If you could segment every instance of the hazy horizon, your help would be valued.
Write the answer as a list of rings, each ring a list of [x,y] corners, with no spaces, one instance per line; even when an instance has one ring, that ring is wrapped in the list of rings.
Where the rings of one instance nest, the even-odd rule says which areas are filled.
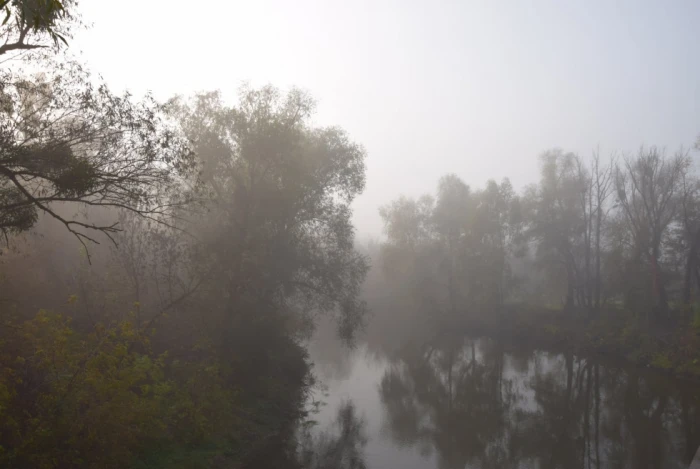
[[[695,22],[700,9],[697,2],[538,2],[532,7],[516,1],[499,2],[296,2],[268,1],[222,4],[208,0],[194,8],[187,2],[141,2],[126,0],[119,9],[101,8],[96,0],[81,1],[82,18],[94,27],[80,32],[71,44],[71,52],[83,51],[83,59],[116,89],[128,88],[138,95],[151,89],[159,99],[218,88],[232,99],[243,82],[307,89],[318,102],[317,123],[342,127],[368,150],[366,192],[354,204],[356,225],[359,237],[382,234],[377,208],[402,194],[413,196],[434,191],[439,176],[454,172],[472,186],[482,186],[487,179],[509,177],[518,190],[537,178],[537,155],[555,146],[587,156],[598,146],[602,153],[634,151],[641,145],[659,145],[670,153],[682,146],[690,148],[700,131],[698,96],[700,72],[692,47],[700,38]]]

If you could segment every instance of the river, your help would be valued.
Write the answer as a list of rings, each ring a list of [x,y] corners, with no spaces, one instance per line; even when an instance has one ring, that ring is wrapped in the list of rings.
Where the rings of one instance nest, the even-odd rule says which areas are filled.
[[[315,415],[314,435],[333,435],[352,450],[343,452],[335,448],[336,466],[377,469],[394,468],[687,468],[700,443],[700,385],[593,358],[509,346],[496,340],[455,337],[417,346],[406,346],[390,354],[364,344],[352,350],[310,343],[310,352],[316,375],[326,388],[316,392],[316,398],[324,403]],[[353,432],[340,410],[352,406]]]

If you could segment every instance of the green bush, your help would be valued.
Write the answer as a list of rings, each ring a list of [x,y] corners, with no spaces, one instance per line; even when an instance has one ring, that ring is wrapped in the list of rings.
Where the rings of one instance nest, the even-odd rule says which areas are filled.
[[[235,414],[239,394],[233,386],[228,385],[218,362],[205,354],[197,361],[186,363],[168,359],[168,353],[154,354],[151,349],[149,336],[136,329],[128,319],[111,327],[97,326],[88,334],[81,334],[72,329],[69,318],[42,310],[34,319],[12,326],[0,349],[0,467],[74,468],[126,468],[139,461],[151,461],[150,467],[178,467],[167,454],[179,455],[185,462],[179,467],[194,467],[188,454],[211,454],[214,448],[225,446],[224,436],[237,434],[235,429],[244,426],[245,420]]]

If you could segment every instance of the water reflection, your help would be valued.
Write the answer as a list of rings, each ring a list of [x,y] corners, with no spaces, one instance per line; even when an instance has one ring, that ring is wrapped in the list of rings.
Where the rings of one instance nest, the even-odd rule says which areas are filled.
[[[302,445],[300,453],[301,465],[304,469],[363,469],[367,468],[364,456],[364,448],[368,441],[365,428],[366,424],[363,418],[358,415],[355,405],[351,400],[346,400],[339,406],[335,421],[331,427],[317,434],[307,430],[302,436]]]
[[[379,385],[379,394],[385,413],[383,431],[396,446],[417,448],[422,455],[433,455],[437,466],[444,469],[470,467],[493,468],[687,468],[700,442],[699,401],[695,386],[684,385],[661,376],[653,376],[572,356],[530,351],[506,351],[501,343],[486,340],[448,339],[443,337],[433,343],[405,348],[387,367]]]

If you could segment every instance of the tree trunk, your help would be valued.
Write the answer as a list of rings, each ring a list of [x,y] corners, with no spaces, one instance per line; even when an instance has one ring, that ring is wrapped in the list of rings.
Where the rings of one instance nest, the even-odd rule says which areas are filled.
[[[668,303],[667,294],[658,262],[659,254],[659,248],[658,243],[655,243],[651,260],[652,276],[652,285],[655,296],[655,309],[654,313],[656,319],[662,319],[666,314],[668,310]]]
[[[450,307],[450,312],[453,317],[456,313],[456,303],[455,282],[454,277],[455,265],[455,258],[453,244],[452,240],[448,238],[448,292]]]
[[[586,305],[588,308],[592,307],[592,294],[591,265],[591,248],[592,226],[592,190],[588,190],[588,214],[586,218],[585,237],[585,270],[584,279],[585,297]]]
[[[689,251],[686,263],[684,283],[683,294],[683,300],[685,304],[690,304],[692,300],[692,278],[696,263],[696,258],[698,254],[698,245],[700,242],[700,230],[698,230],[695,235]]]
[[[600,309],[601,303],[601,259],[600,244],[601,232],[602,214],[602,210],[599,205],[597,214],[596,233],[595,250],[596,262],[595,285],[595,307]]]
[[[574,305],[574,281],[575,283],[574,277],[573,270],[570,265],[567,265],[567,290],[565,308],[567,310],[572,310]]]
[[[684,278],[683,295],[683,300],[684,304],[689,305],[692,301],[691,293],[692,291],[692,281],[694,266],[695,262],[694,261],[695,252],[694,245],[691,249],[686,262]]]
[[[568,311],[574,310],[573,309],[576,298],[575,297],[577,291],[576,286],[576,279],[575,262],[573,256],[567,246],[563,248],[563,253],[566,260],[567,289],[565,308]]]

